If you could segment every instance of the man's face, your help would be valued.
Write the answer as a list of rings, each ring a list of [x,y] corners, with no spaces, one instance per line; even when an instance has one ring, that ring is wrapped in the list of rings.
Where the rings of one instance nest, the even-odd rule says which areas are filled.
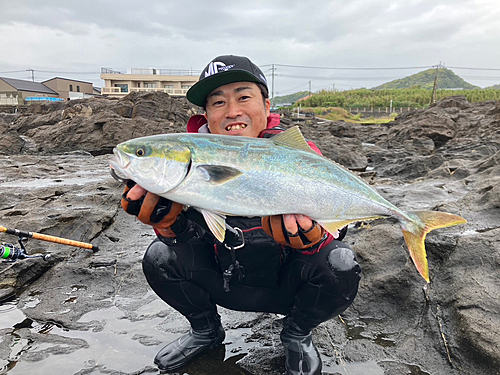
[[[233,135],[253,137],[258,137],[261,131],[267,128],[267,118],[270,114],[270,102],[268,98],[264,101],[260,90],[257,84],[253,82],[236,82],[220,86],[211,92],[207,98],[206,111],[205,115],[208,121],[208,126],[211,133],[216,134]]]

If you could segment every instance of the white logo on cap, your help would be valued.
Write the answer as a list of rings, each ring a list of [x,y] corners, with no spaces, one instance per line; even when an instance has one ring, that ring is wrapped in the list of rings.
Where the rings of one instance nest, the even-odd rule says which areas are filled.
[[[232,65],[227,66],[222,62],[211,62],[208,67],[208,69],[205,73],[205,77],[207,77],[220,72],[221,71],[226,71],[234,67],[235,66],[234,64]]]

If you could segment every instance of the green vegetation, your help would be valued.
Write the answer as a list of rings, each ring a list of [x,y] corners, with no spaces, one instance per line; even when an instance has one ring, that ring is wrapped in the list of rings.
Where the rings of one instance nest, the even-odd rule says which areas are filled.
[[[350,107],[383,108],[389,107],[391,100],[393,108],[405,107],[420,108],[427,107],[431,101],[431,91],[426,89],[413,87],[406,89],[390,89],[378,90],[362,89],[338,92],[337,91],[325,90],[316,93],[310,98],[301,101],[301,105],[305,107],[337,107],[350,109]],[[441,89],[436,91],[436,100],[440,100],[447,97],[458,95],[465,96],[469,102],[478,102],[488,100],[500,100],[500,90],[490,89],[458,90],[445,90]]]
[[[288,95],[282,96],[278,96],[274,97],[274,105],[277,106],[284,105],[282,104],[294,103],[298,100],[303,98],[309,95],[309,91],[301,91],[296,93]]]
[[[363,119],[361,114],[354,115],[349,112],[352,108],[364,108],[368,110],[380,108],[384,109],[391,106],[392,100],[392,108],[424,108],[430,105],[436,73],[436,69],[429,69],[407,77],[389,82],[372,89],[361,89],[346,91],[339,91],[325,90],[315,93],[310,97],[300,102],[302,111],[313,112],[318,116],[334,121],[341,120],[355,122],[381,123],[391,121],[394,117],[394,113],[391,117]],[[463,96],[470,102],[477,102],[489,100],[500,100],[500,85],[495,85],[485,89],[481,89],[468,83],[449,69],[439,67],[437,81],[436,100],[458,95]],[[286,101],[293,102],[308,95],[308,91],[304,91],[296,94],[296,99]]]
[[[317,117],[333,121],[338,121],[342,120],[346,122],[365,123],[375,124],[376,123],[386,123],[394,120],[397,115],[396,113],[392,113],[391,115],[383,117],[379,117],[375,118],[374,117],[364,118],[361,113],[354,115],[348,111],[342,108],[334,107],[302,107],[300,112],[307,113],[314,113],[316,117]]]
[[[425,89],[432,90],[436,75],[436,69],[429,69],[401,79],[394,80],[373,88],[374,90],[391,89],[400,89],[418,87]],[[475,89],[480,88],[467,82],[457,75],[452,70],[442,67],[438,68],[437,83],[438,89]]]

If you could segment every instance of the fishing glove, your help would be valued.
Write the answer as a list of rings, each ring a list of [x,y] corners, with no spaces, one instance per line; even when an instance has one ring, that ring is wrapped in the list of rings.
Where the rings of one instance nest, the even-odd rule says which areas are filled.
[[[262,222],[263,230],[278,243],[287,246],[300,250],[309,248],[319,243],[324,238],[325,230],[313,220],[313,227],[306,231],[299,227],[298,233],[294,234],[289,233],[286,229],[283,220],[283,215],[274,215],[272,216],[267,216],[262,218]]]
[[[157,233],[164,237],[171,238],[176,236],[171,227],[176,221],[178,216],[183,211],[183,205],[158,196],[154,193],[148,192],[142,197],[140,199],[131,201],[126,197],[129,191],[135,184],[133,181],[129,180],[124,190],[121,201],[122,208],[128,213],[132,215],[137,216],[138,220],[145,224],[150,225],[154,228]]]

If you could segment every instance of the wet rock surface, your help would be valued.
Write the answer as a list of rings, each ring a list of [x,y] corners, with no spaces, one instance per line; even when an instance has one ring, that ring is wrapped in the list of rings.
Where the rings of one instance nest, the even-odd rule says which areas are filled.
[[[153,231],[119,209],[122,186],[108,175],[107,153],[120,141],[143,135],[183,131],[190,115],[199,111],[186,101],[159,94],[141,94],[115,100],[99,98],[34,107],[27,114],[0,114],[0,225],[92,243],[100,248],[99,252],[32,240],[25,245],[30,253],[51,253],[48,262],[39,258],[0,264],[0,374],[158,374],[152,360],[159,349],[188,329],[188,323],[150,290],[142,274],[141,259],[147,245],[154,239]],[[437,103],[428,109],[410,112],[385,125],[364,125],[308,119],[298,123],[307,139],[314,140],[326,156],[356,171],[398,207],[410,210],[443,210],[466,217],[467,225],[437,230],[428,235],[426,242],[432,283],[426,286],[409,259],[399,227],[388,219],[352,225],[346,239],[357,254],[364,271],[359,293],[352,306],[342,316],[317,326],[313,337],[323,357],[325,374],[411,374],[418,375],[459,374],[500,374],[500,305],[499,278],[500,247],[500,104],[495,102],[469,103],[462,97],[452,97]],[[283,374],[284,357],[280,341],[281,317],[271,314],[233,312],[220,308],[227,335],[224,345],[211,351],[178,373],[185,374]],[[0,233],[0,241],[13,243],[17,238]],[[284,116],[285,128],[297,123],[293,118]]]

